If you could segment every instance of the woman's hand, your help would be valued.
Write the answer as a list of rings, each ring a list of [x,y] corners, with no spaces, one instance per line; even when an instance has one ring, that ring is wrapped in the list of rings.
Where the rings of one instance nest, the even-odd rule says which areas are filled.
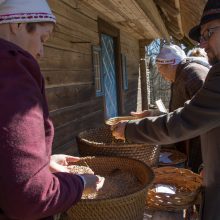
[[[115,138],[116,139],[126,140],[125,139],[125,128],[128,121],[121,121],[116,124],[111,126],[112,134]]]
[[[51,155],[50,162],[50,170],[52,173],[57,172],[68,172],[68,173],[70,172],[67,166],[68,166],[68,164],[72,162],[76,162],[80,160],[80,158],[62,154],[54,154],[56,155]]]
[[[102,188],[104,184],[105,178],[97,175],[89,174],[80,174],[80,175],[84,180],[84,184],[85,184],[83,193],[85,194],[89,194],[94,193],[101,189]]]

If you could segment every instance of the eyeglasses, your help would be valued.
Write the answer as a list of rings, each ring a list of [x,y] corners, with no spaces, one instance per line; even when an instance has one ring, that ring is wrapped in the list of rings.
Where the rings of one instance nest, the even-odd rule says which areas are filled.
[[[208,41],[212,35],[215,31],[215,30],[220,28],[220,26],[215,26],[217,27],[213,27],[206,30],[204,32],[200,37],[200,42]]]

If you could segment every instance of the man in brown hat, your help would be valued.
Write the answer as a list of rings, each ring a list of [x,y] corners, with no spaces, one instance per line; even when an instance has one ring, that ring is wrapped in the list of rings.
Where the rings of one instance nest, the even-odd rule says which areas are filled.
[[[124,121],[112,126],[113,134],[117,139],[128,139],[126,140],[139,143],[158,144],[168,144],[173,143],[194,137],[200,135],[201,137],[202,154],[205,167],[204,178],[204,201],[201,207],[201,212],[200,219],[205,220],[220,220],[220,211],[219,207],[220,199],[220,123],[220,0],[209,0],[206,5],[199,25],[195,27],[190,31],[189,36],[193,39],[201,43],[201,46],[204,47],[208,57],[209,62],[212,66],[208,74],[203,87],[200,90],[191,100],[185,103],[184,107],[168,114],[157,117],[150,117],[138,120]]]

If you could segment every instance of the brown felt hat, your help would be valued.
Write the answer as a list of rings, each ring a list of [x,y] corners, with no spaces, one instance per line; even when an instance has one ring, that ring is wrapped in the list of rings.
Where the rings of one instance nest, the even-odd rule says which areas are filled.
[[[201,25],[203,25],[213,20],[220,19],[220,0],[209,0],[206,5],[203,11],[203,12],[199,25],[196,26],[192,28],[189,32],[189,37],[194,40],[198,42],[200,41],[200,33]]]

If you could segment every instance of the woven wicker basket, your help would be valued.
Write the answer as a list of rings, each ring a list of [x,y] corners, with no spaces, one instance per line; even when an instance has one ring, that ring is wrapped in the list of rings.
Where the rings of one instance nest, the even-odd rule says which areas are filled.
[[[181,168],[171,167],[162,167],[154,169],[155,175],[155,179],[153,184],[150,188],[148,192],[147,199],[147,208],[151,210],[177,211],[182,210],[196,203],[197,199],[198,200],[201,188],[202,180],[201,176],[198,175],[189,170]],[[175,189],[175,194],[171,194],[166,192],[156,192],[156,188],[159,184],[168,186]]]
[[[184,167],[185,163],[187,159],[187,156],[183,153],[176,150],[170,149],[161,149],[160,153],[164,153],[164,152],[172,154],[168,157],[172,162],[168,163],[159,162],[158,166],[169,166]]]
[[[116,170],[122,170],[120,171],[130,172],[137,177],[141,184],[139,189],[134,193],[119,197],[110,199],[95,199],[91,200],[87,199],[83,199],[70,209],[67,211],[68,219],[75,220],[143,220],[147,190],[149,186],[152,182],[154,177],[153,171],[145,164],[137,160],[127,158],[119,157],[88,157],[83,159],[84,162],[78,163],[81,165],[85,165],[85,163],[97,174],[105,177],[109,175]]]
[[[141,144],[128,143],[123,141],[117,140],[113,137],[110,128],[107,126],[99,128],[91,129],[80,133],[76,139],[78,144],[79,152],[81,156],[118,156],[132,158],[140,160],[150,166],[157,166],[158,164],[160,151],[160,147],[155,145]]]

